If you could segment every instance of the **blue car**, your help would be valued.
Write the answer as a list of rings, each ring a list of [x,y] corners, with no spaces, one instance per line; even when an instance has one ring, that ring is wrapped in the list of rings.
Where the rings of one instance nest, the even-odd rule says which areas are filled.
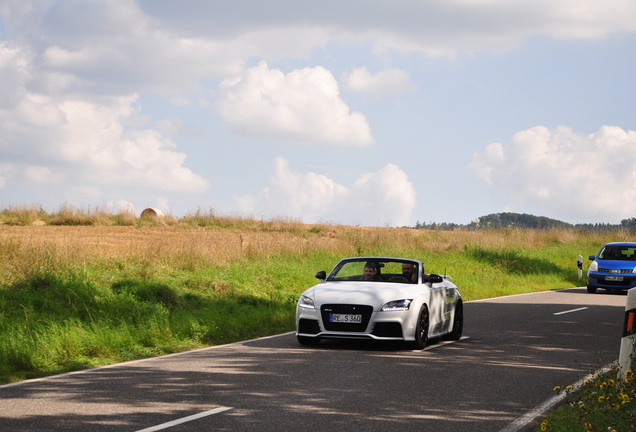
[[[589,259],[593,261],[590,266],[587,273],[587,291],[594,294],[598,288],[602,288],[606,290],[627,290],[636,287],[636,243],[624,242],[618,242],[616,243],[608,243],[601,248],[597,255],[590,255]]]

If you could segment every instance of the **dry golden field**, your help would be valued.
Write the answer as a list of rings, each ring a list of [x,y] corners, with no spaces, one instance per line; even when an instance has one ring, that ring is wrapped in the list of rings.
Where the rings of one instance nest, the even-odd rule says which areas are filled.
[[[370,255],[421,254],[423,250],[431,253],[462,252],[466,247],[477,246],[491,250],[531,250],[580,242],[600,245],[608,234],[581,233],[571,230],[519,230],[515,229],[492,231],[432,231],[403,228],[375,228],[329,225],[306,225],[295,222],[257,222],[247,229],[193,228],[187,225],[131,226],[14,226],[0,225],[0,276],[5,282],[41,270],[60,270],[68,266],[83,266],[93,260],[117,260],[140,259],[153,264],[184,262],[192,264],[194,260],[202,265],[223,266],[245,258],[256,259],[284,254],[305,255],[321,251],[331,252],[343,256]],[[613,232],[612,240],[629,240],[629,233]]]
[[[78,263],[94,257],[117,258],[128,258],[132,256],[141,256],[151,259],[192,253],[207,256],[214,265],[222,265],[230,261],[242,258],[276,254],[281,252],[302,253],[319,250],[347,253],[355,252],[357,248],[367,249],[399,244],[401,248],[439,250],[443,251],[462,250],[464,245],[475,244],[496,248],[538,248],[555,241],[566,242],[574,240],[577,235],[570,231],[524,231],[518,230],[506,232],[442,231],[416,230],[412,229],[306,225],[298,228],[267,231],[232,229],[191,229],[172,226],[143,228],[124,226],[0,226],[0,241],[3,245],[3,261],[14,259],[29,261],[29,256],[53,249],[57,256]]]

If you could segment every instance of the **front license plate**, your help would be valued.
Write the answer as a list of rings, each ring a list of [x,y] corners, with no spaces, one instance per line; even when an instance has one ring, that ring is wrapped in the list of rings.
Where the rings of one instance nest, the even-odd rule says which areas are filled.
[[[330,322],[341,323],[361,323],[362,321],[362,315],[340,314],[330,314]]]
[[[606,275],[605,280],[610,281],[623,281],[623,277],[621,276],[607,276]]]

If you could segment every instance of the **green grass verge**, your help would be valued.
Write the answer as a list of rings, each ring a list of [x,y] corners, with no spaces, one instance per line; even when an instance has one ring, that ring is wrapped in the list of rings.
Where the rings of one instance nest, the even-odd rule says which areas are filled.
[[[540,422],[534,431],[569,432],[626,432],[635,430],[636,420],[636,381],[631,370],[626,373],[626,379],[618,380],[618,368],[604,375],[596,374],[594,378],[587,380],[581,388],[576,390],[558,387],[554,391],[566,391],[567,395],[564,403]]]

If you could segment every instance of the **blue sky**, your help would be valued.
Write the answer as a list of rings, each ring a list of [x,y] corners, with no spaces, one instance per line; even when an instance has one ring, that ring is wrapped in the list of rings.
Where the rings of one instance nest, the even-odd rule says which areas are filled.
[[[617,222],[636,215],[636,60],[636,4],[630,1],[502,1],[494,0],[334,2],[256,1],[230,2],[196,1],[0,1],[0,200],[3,206],[35,204],[54,209],[63,204],[140,211],[150,206],[180,216],[199,208],[225,214],[359,225],[400,226],[424,222],[470,223],[481,215],[506,211],[535,214],[572,222]]]

